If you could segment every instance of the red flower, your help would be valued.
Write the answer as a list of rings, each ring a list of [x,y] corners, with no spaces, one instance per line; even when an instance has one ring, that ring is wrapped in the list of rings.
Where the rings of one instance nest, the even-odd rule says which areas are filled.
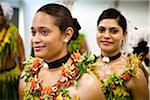
[[[33,65],[34,68],[39,66],[40,65],[40,61],[41,60],[38,59],[34,60]]]
[[[65,76],[66,76],[65,69],[65,67],[63,67],[61,71],[62,75]]]
[[[127,81],[129,81],[131,77],[130,76],[128,73],[124,73],[126,74],[123,74],[123,79]]]

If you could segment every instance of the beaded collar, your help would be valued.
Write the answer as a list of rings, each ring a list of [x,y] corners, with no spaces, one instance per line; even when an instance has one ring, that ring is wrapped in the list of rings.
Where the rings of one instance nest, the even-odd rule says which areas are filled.
[[[118,59],[121,55],[120,51],[119,53],[114,56],[105,56],[101,55],[102,61],[106,63],[107,63],[114,60]]]
[[[67,62],[70,56],[70,55],[71,54],[67,53],[68,54],[63,57],[59,59],[52,62],[46,62],[44,59],[44,62],[48,64],[49,69],[57,68],[61,66]]]

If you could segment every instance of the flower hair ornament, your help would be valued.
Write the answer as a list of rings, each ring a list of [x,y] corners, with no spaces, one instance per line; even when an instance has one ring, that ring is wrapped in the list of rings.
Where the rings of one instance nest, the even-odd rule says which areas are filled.
[[[0,5],[3,11],[4,16],[7,21],[10,21],[13,15],[13,9],[10,5],[9,3],[5,2],[0,2]]]

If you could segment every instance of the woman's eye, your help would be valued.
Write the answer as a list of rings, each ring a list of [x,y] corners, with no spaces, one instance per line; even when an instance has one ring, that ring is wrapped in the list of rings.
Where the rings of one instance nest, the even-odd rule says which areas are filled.
[[[106,30],[103,28],[98,28],[98,30],[101,34],[102,33]]]
[[[45,36],[46,35],[48,34],[48,31],[46,30],[41,30],[40,33]]]
[[[33,37],[34,35],[35,37],[36,33],[35,31],[31,31]]]
[[[115,29],[114,29],[110,29],[110,32],[114,34],[115,34],[119,31]]]

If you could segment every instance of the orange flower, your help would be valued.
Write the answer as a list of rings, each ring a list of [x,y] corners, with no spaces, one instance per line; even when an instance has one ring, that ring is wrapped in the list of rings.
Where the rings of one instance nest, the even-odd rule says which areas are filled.
[[[128,73],[124,73],[126,74],[123,74],[123,79],[127,81],[129,81],[131,77],[130,76]]]
[[[33,65],[34,68],[39,66],[40,65],[40,61],[41,60],[38,59],[34,60]]]
[[[44,87],[43,86],[42,91],[45,95],[45,93],[49,93],[49,95],[52,91],[52,89],[49,85],[48,87]]]
[[[30,81],[29,82],[31,83],[31,87],[35,87],[36,86],[36,82],[34,78],[30,78]]]
[[[75,61],[79,62],[80,60],[80,56],[81,56],[79,52],[74,52],[71,56]]]
[[[65,69],[65,67],[63,67],[61,71],[62,75],[65,76],[66,76]]]

